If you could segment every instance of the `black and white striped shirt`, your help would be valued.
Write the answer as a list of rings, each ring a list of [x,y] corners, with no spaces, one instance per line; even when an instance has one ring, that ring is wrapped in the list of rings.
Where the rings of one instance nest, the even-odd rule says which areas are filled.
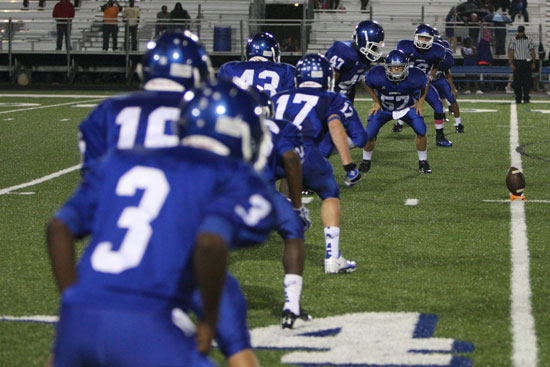
[[[509,46],[509,50],[514,50],[514,60],[525,60],[529,61],[532,59],[531,55],[530,50],[534,50],[534,45],[532,40],[530,37],[522,38],[518,38],[516,37],[511,40]]]

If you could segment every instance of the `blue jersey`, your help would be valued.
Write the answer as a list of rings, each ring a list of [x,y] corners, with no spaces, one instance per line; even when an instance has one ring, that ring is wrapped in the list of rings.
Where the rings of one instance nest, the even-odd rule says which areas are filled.
[[[371,62],[362,56],[358,50],[353,45],[353,41],[347,41],[345,42],[337,41],[328,49],[325,55],[332,65],[335,71],[339,73],[339,78],[338,83],[335,87],[336,91],[346,94],[348,94],[354,85],[361,81]]]
[[[302,136],[298,128],[288,121],[282,120],[276,120],[266,119],[265,122],[271,133],[273,147],[269,156],[267,164],[264,170],[263,175],[268,183],[273,184],[278,180],[286,176],[283,161],[283,154],[290,150],[294,150],[303,162],[304,157],[303,142]]]
[[[434,42],[429,50],[421,50],[417,49],[412,40],[400,40],[395,48],[403,51],[409,58],[411,65],[419,68],[428,75],[435,66],[436,69],[443,60],[445,56],[445,50],[442,45]]]
[[[341,121],[345,126],[345,120],[352,117],[354,110],[349,99],[338,93],[329,91],[319,88],[303,87],[295,90],[278,94],[273,97],[273,101],[275,105],[275,117],[278,119],[284,119],[290,121],[299,128],[303,137],[305,143],[313,141],[316,145],[321,141],[328,132],[328,119],[331,115],[335,114],[339,116]]]
[[[366,76],[365,82],[367,86],[375,90],[381,102],[383,111],[399,111],[411,106],[416,102],[415,97],[426,87],[427,81],[427,76],[423,71],[415,67],[409,67],[409,73],[406,79],[397,83],[388,80],[383,66],[376,66],[370,70]]]
[[[246,232],[250,244],[264,241],[275,221],[270,189],[251,167],[242,161],[216,155],[207,151],[179,146],[165,149],[117,150],[109,154],[89,171],[76,193],[55,216],[65,223],[75,236],[80,237],[91,233],[91,239],[78,265],[78,282],[64,293],[63,304],[82,303],[132,310],[156,310],[187,306],[195,284],[191,258],[197,233],[208,232],[220,235],[228,244],[243,243],[241,236]]]
[[[279,92],[285,91],[294,88],[295,83],[294,81],[295,67],[291,65],[283,63],[276,63],[268,61],[247,61],[243,62],[233,61],[222,65],[218,73],[218,78],[223,78],[232,79],[237,76],[242,82],[248,86],[254,85],[266,91],[271,96]]]
[[[435,78],[436,79],[443,77],[444,73],[448,71],[454,64],[454,56],[451,49],[446,49],[445,52],[445,56],[443,60],[440,64],[437,72]]]
[[[107,99],[97,106],[79,126],[80,138],[79,146],[83,157],[83,172],[87,171],[90,165],[112,148],[129,149],[139,146],[150,148],[169,147],[178,145],[178,138],[171,133],[171,121],[178,119],[180,114],[179,106],[182,99],[182,92],[141,91],[136,93]]]

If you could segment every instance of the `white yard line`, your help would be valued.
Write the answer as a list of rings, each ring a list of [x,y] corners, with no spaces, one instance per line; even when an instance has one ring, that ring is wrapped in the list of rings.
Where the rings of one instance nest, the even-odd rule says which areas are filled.
[[[16,316],[0,315],[0,321],[8,321],[29,322],[52,323],[56,323],[60,317],[56,316],[41,315],[23,316]]]
[[[76,104],[85,103],[96,102],[101,100],[99,99],[93,99],[91,100],[81,101],[75,102],[61,103],[63,104],[48,105],[36,107],[22,108],[13,110],[5,111],[0,111],[0,114],[4,114],[34,110],[48,108],[63,106]]]
[[[53,173],[31,181],[21,184],[3,189],[0,189],[0,196],[7,194],[13,191],[32,186],[45,182],[58,177],[76,170],[80,169],[82,165],[78,163],[78,165],[73,166]]]
[[[406,199],[405,204],[407,206],[414,206],[418,205],[419,201],[418,199],[411,198],[407,198],[409,199]]]
[[[115,95],[80,95],[74,94],[70,95],[62,94],[0,94],[0,97],[13,97],[36,98],[69,98],[73,99],[84,98],[102,98],[102,99],[110,97]]]
[[[482,200],[483,202],[490,203],[508,203],[512,202],[508,199],[509,200]],[[550,203],[550,200],[532,200],[526,199],[525,202],[528,203]],[[515,200],[519,200],[521,199],[517,199]]]
[[[534,318],[532,313],[530,275],[530,260],[524,202],[520,200],[515,200],[510,203],[511,218],[510,225],[511,259],[511,323],[512,345],[512,361],[514,367],[536,367],[538,363],[538,352]],[[515,151],[519,143],[519,136],[517,110],[517,105],[513,102],[510,106],[510,151],[511,165],[522,171],[522,164],[521,155]]]

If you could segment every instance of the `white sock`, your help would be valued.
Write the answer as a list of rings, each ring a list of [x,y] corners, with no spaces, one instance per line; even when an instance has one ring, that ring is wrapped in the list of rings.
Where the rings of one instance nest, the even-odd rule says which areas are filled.
[[[285,299],[283,310],[290,310],[293,314],[298,315],[300,314],[300,302],[301,294],[303,283],[303,277],[299,275],[295,274],[285,274],[283,283],[284,287]]]
[[[363,160],[371,160],[372,158],[373,151],[367,151],[363,150]]]
[[[427,160],[427,150],[421,151],[417,150],[418,155],[419,159],[419,161],[423,161]]]
[[[405,125],[404,124],[404,121],[399,119],[398,121],[397,119],[397,123],[401,126]]]
[[[459,117],[455,117],[455,126],[461,124],[461,118]]]
[[[326,258],[333,256],[338,257],[340,256],[339,245],[339,237],[340,231],[339,227],[325,227],[324,229],[326,248]]]
[[[444,128],[444,124],[435,124],[435,129],[438,130],[442,130]]]

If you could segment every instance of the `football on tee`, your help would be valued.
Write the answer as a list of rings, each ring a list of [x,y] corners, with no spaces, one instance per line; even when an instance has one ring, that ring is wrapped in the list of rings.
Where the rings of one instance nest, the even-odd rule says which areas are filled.
[[[514,167],[509,167],[506,177],[506,183],[507,187],[512,194],[518,196],[522,196],[524,192],[525,186],[526,185],[525,178],[522,172],[518,169]]]

